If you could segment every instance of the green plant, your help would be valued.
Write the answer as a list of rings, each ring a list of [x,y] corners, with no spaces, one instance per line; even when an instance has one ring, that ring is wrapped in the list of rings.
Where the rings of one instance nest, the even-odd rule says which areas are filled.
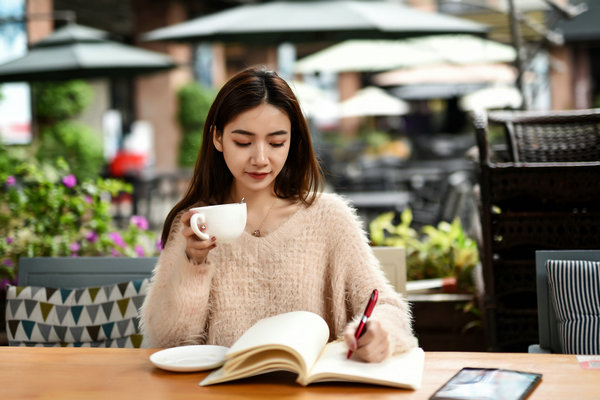
[[[121,181],[112,179],[101,179],[78,181],[63,158],[52,164],[39,164],[29,156],[27,149],[10,148],[0,145],[0,236],[0,278],[10,281],[16,276],[19,258],[23,256],[137,256],[154,256],[159,252],[156,232],[148,231],[148,222],[142,217],[133,215],[126,229],[117,229],[111,215],[111,197],[121,192],[131,192],[131,186]]]
[[[36,116],[44,122],[48,122],[52,123],[71,118],[78,115],[88,107],[93,98],[93,90],[87,82],[80,80],[74,80],[65,82],[40,82],[33,84],[33,89],[36,111]]]
[[[187,132],[183,137],[180,144],[179,159],[179,165],[183,167],[190,167],[194,166],[200,148],[202,143],[203,132],[201,131],[195,131]]]
[[[179,108],[178,107],[177,119],[182,130],[183,137],[180,144],[179,161],[179,165],[189,167],[194,165],[202,140],[202,132],[205,120],[215,95],[213,91],[196,83],[191,83],[182,87],[177,93]]]
[[[399,223],[393,223],[397,215],[393,212],[384,213],[380,215],[369,224],[370,237],[373,244],[380,246],[400,246],[406,248],[407,260],[407,279],[412,280],[451,277],[456,278],[459,291],[473,291],[473,285],[471,277],[472,269],[479,261],[477,246],[474,240],[470,238],[464,233],[458,218],[451,223],[443,221],[435,227],[430,225],[423,227],[420,233],[411,228],[412,218],[412,211],[408,208],[401,213]]]
[[[386,132],[375,130],[365,130],[360,133],[361,140],[365,142],[367,146],[375,148],[382,146],[391,141],[390,134]]]
[[[33,87],[37,124],[38,122],[40,135],[37,144],[38,149],[36,153],[37,159],[44,163],[52,163],[61,157],[66,160],[79,180],[92,179],[99,175],[104,165],[102,141],[99,134],[83,124],[75,122],[71,120],[87,108],[93,97],[93,90],[85,81],[76,80],[59,83],[49,82],[35,83]]]
[[[50,163],[62,157],[66,160],[69,165],[76,166],[74,173],[79,180],[93,179],[99,175],[103,167],[104,161],[102,150],[102,143],[99,136],[90,128],[80,123],[69,121],[63,121],[42,129],[41,132],[42,140],[36,153],[36,158],[44,162]]]

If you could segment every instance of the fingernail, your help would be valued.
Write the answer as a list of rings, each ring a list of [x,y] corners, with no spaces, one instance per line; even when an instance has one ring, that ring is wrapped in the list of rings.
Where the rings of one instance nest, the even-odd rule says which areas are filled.
[[[210,238],[211,242],[215,242],[216,241],[216,237],[214,236],[213,236]]]

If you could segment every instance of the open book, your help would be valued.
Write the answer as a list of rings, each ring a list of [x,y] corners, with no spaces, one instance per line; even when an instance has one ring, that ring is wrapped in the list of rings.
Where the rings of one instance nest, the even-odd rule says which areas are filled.
[[[199,384],[203,386],[225,382],[275,371],[289,371],[298,374],[297,382],[305,386],[313,382],[336,381],[348,381],[390,386],[400,388],[417,389],[421,383],[424,364],[424,353],[422,349],[415,348],[407,352],[387,359],[380,363],[366,363],[353,356],[350,360],[346,358],[348,348],[343,341],[327,342],[329,335],[328,325],[319,315],[304,311],[294,311],[260,320],[242,335],[227,352],[224,365],[219,369],[212,372]]]

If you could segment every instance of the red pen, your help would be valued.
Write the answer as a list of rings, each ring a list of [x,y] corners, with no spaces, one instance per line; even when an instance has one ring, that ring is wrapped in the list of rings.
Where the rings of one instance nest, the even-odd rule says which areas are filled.
[[[358,340],[360,336],[366,332],[366,324],[369,317],[370,317],[378,298],[378,290],[374,289],[371,295],[366,307],[363,315],[355,332],[355,339]],[[347,359],[349,359],[353,353],[350,349],[347,354]]]

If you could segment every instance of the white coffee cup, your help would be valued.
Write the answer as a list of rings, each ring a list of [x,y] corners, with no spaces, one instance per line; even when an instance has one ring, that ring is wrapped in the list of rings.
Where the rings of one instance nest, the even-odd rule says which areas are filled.
[[[208,240],[211,236],[215,236],[220,243],[227,243],[235,241],[243,232],[246,226],[247,212],[247,208],[245,203],[233,203],[229,204],[224,204],[192,208],[191,210],[195,212],[190,219],[190,225],[195,234],[201,239]],[[202,224],[206,224],[207,228],[206,232],[202,232],[198,226]]]

